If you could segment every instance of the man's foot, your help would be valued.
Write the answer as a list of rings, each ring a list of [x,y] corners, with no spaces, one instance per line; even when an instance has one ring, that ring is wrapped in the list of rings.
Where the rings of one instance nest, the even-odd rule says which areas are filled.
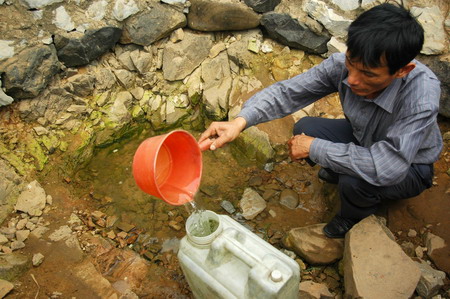
[[[324,234],[328,237],[331,238],[344,238],[346,233],[358,222],[352,219],[342,217],[338,215],[336,215],[323,229]]]
[[[337,184],[339,180],[339,176],[337,174],[336,176],[332,175],[324,168],[320,168],[320,169],[318,173],[318,177],[324,181],[333,184]]]

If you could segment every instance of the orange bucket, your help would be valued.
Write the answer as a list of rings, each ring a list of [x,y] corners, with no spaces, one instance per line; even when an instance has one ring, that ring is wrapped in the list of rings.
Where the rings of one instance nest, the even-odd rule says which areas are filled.
[[[200,184],[202,169],[202,156],[199,145],[196,140],[190,133],[181,130],[177,130],[166,134],[149,138],[143,141],[138,148],[135,153],[133,161],[133,175],[137,184],[142,191],[159,198],[172,205],[181,205],[193,200],[194,196]]]

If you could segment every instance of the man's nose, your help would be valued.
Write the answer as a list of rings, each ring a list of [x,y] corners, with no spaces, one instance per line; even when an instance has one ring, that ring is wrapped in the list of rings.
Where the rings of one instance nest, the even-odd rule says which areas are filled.
[[[356,86],[360,84],[360,77],[357,72],[353,71],[349,71],[348,76],[348,83],[351,85]]]

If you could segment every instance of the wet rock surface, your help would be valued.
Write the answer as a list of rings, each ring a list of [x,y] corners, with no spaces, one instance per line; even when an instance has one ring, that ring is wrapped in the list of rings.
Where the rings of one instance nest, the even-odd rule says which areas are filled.
[[[8,294],[8,298],[33,298],[39,295],[54,298],[87,298],[100,297],[123,298],[191,298],[192,294],[180,268],[176,256],[190,207],[173,207],[138,190],[131,176],[132,153],[143,139],[177,128],[187,129],[197,136],[210,121],[234,117],[245,100],[265,86],[308,70],[324,58],[309,53],[344,51],[342,33],[350,19],[379,1],[278,1],[264,1],[270,8],[257,7],[257,0],[231,3],[192,1],[126,1],[72,2],[27,0],[22,2],[0,1],[2,39],[0,43],[0,67],[5,94],[0,92],[0,130],[0,193],[2,226],[0,230],[0,294]],[[394,204],[389,209],[387,224],[392,233],[379,223],[370,223],[368,231],[377,233],[378,241],[367,250],[366,234],[358,238],[358,227],[344,240],[326,240],[320,229],[335,213],[339,204],[336,188],[317,180],[317,168],[288,160],[285,142],[291,135],[293,123],[303,116],[343,117],[336,94],[331,95],[289,117],[247,130],[235,144],[215,152],[204,152],[204,177],[195,201],[203,208],[228,215],[296,261],[301,269],[300,295],[306,298],[335,297],[373,292],[374,286],[345,282],[354,275],[366,277],[368,271],[350,267],[342,258],[344,241],[353,252],[366,248],[360,256],[367,259],[366,250],[377,254],[390,247],[400,258],[392,260],[382,255],[376,260],[383,266],[406,271],[396,276],[408,296],[449,298],[449,218],[444,212],[448,210],[449,176],[448,137],[443,152],[436,166],[433,187],[420,196]],[[448,23],[443,20],[449,5],[443,3],[440,11],[426,4],[413,1],[424,22],[429,43],[424,50],[434,54],[441,54],[449,38],[439,38]],[[260,26],[266,17],[258,12],[266,9],[287,23],[269,29],[269,25]],[[443,83],[442,108],[447,102],[444,52],[435,68]],[[64,60],[64,45],[73,45],[72,58]],[[448,134],[450,127],[446,119],[440,118],[441,131]],[[242,199],[249,187],[257,200]],[[195,5],[216,12],[195,11]],[[421,276],[410,264],[414,259]],[[14,74],[13,65],[21,66],[19,72]],[[304,39],[290,41],[301,33]],[[398,260],[405,261],[406,266],[398,266]]]

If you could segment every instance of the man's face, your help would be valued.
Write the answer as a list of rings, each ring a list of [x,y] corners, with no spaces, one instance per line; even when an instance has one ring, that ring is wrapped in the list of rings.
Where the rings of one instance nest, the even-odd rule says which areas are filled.
[[[397,71],[395,74],[390,74],[386,61],[382,57],[381,66],[370,68],[363,65],[363,63],[358,60],[351,60],[348,51],[346,55],[345,65],[348,70],[348,83],[353,93],[359,96],[371,99],[376,98],[386,87],[390,85],[393,80],[398,77]]]

